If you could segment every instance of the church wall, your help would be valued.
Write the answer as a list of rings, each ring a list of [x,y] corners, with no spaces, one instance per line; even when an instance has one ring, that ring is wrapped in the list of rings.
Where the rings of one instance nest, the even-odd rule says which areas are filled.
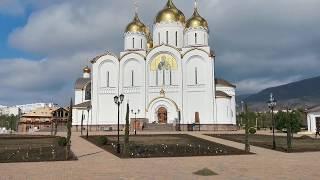
[[[81,90],[75,90],[75,98],[74,102],[75,104],[79,104],[83,102],[84,98],[83,100],[84,97],[83,94],[85,93]]]
[[[152,100],[161,97],[160,91],[163,89],[165,93],[164,96],[175,103],[170,103],[170,109],[175,109],[175,111],[170,113],[173,114],[169,118],[172,120],[178,117],[177,113],[178,109],[182,109],[182,76],[181,57],[180,53],[174,48],[167,46],[163,45],[154,49],[148,54],[146,62],[146,83],[147,81],[146,88],[146,100],[147,110],[152,107],[148,107]],[[171,77],[172,81],[170,85],[170,71],[165,71],[165,85],[163,85],[163,76],[162,72],[159,72],[158,78],[158,85],[156,85],[156,78],[155,71],[151,69],[151,64],[154,62],[155,58],[161,58],[162,55],[168,55],[168,58],[173,57],[170,61],[175,62],[175,67],[171,71]],[[154,122],[154,112],[147,111],[148,117],[152,117],[153,119],[149,119],[149,122]],[[152,113],[152,116],[149,114]]]
[[[93,65],[93,83],[92,109],[93,112],[92,117],[96,122],[93,121],[94,124],[117,124],[117,107],[114,102],[113,97],[119,94],[118,90],[119,74],[119,62],[117,58],[111,55],[106,55],[97,60]]]
[[[124,36],[124,48],[125,50],[142,49],[146,49],[147,47],[147,40],[145,35],[140,33],[126,33]]]
[[[208,54],[202,51],[198,50],[194,50],[187,53],[183,58],[183,119],[183,123],[195,123],[195,113],[199,111],[200,121],[201,124],[214,124],[214,106],[213,83],[213,62],[211,58]]]
[[[222,91],[229,95],[230,97],[231,95],[231,106],[232,116],[230,117],[233,119],[229,121],[232,122],[232,124],[236,124],[236,105],[235,92],[235,88],[231,87],[227,87],[219,85],[217,85],[216,90],[218,91]],[[217,119],[218,121],[220,120],[218,119]]]
[[[153,38],[154,46],[158,46],[162,44],[167,44],[178,48],[182,48],[183,44],[183,35],[184,27],[179,23],[171,23],[161,24],[157,23],[159,24],[154,25]],[[168,38],[167,37],[167,31],[168,33]],[[167,38],[168,40],[168,44],[167,42]],[[159,38],[160,36],[160,40]]]
[[[135,54],[128,55],[120,61],[120,92],[124,94],[125,96],[124,104],[121,107],[121,123],[125,124],[126,104],[129,101],[130,111],[130,118],[134,118],[134,114],[131,113],[131,110],[137,111],[140,110],[140,113],[137,114],[137,118],[145,118],[145,61],[143,57],[139,55]]]
[[[97,124],[91,121],[91,110],[88,115],[88,111],[84,109],[85,110],[79,109],[73,109],[73,120],[72,125],[75,126],[81,126],[81,124],[82,114],[84,117],[83,122],[83,126],[86,126],[87,124],[87,120],[89,120],[89,125],[93,124]]]
[[[203,45],[207,46],[208,44],[208,34],[206,30],[204,29],[189,29],[185,32],[184,39],[184,46],[188,47],[189,46]]]
[[[217,109],[217,120],[216,124],[233,124],[232,119],[233,116],[231,106],[231,98],[225,97],[218,97],[217,99],[216,97]]]

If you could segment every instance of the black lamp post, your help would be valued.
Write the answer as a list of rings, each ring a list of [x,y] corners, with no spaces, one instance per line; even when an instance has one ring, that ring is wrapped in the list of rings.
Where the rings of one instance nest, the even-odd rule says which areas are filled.
[[[88,134],[89,125],[88,127],[89,122],[89,118],[90,116],[89,115],[91,107],[90,104],[87,108],[88,115],[87,116],[87,126],[86,130],[87,132],[86,137],[87,139],[89,135]],[[91,125],[92,125],[92,124],[91,123]]]
[[[118,130],[117,139],[117,153],[120,153],[120,144],[119,135],[120,137],[119,133],[120,125],[119,126],[120,112],[120,103],[121,105],[124,99],[124,95],[122,93],[120,96],[116,96],[114,97],[114,101],[118,108],[118,122],[117,126],[118,124],[117,132]]]
[[[274,107],[275,107],[277,102],[273,96],[272,92],[270,95],[270,98],[268,102],[267,101],[268,106],[271,110],[272,116],[272,125],[273,141],[273,149],[276,149],[275,135],[274,133],[275,129],[275,125],[274,112]]]
[[[132,108],[131,112],[133,112],[131,113],[135,115],[134,126],[134,130],[135,136],[137,134],[136,131],[136,115],[140,113],[140,109],[139,109],[136,111],[135,112]]]

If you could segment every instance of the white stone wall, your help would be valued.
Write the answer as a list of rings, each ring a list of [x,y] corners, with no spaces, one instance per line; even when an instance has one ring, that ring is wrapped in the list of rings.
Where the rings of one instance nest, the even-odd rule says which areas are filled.
[[[119,94],[118,88],[119,86],[118,81],[119,83],[119,62],[118,58],[111,55],[106,55],[101,57],[93,64],[92,81],[92,112],[93,124],[116,124],[117,114],[117,108],[114,102],[113,98]]]
[[[208,35],[207,30],[200,28],[194,29],[190,28],[186,30],[185,29],[184,40],[184,45],[185,47],[194,46],[208,46]]]
[[[231,102],[231,98],[227,97],[218,97],[216,98],[217,108],[217,120],[216,124],[234,124],[233,119],[233,113],[231,107],[232,109]]]
[[[137,118],[144,118],[145,116],[145,61],[144,56],[136,53],[132,53],[123,57],[120,62],[120,82],[119,84],[120,90],[119,92],[124,94],[125,96],[124,102],[121,106],[121,110],[120,123],[123,124],[125,123],[126,105],[129,101],[130,110],[138,111],[138,108],[141,112],[137,115]],[[134,116],[130,111],[130,119]]]
[[[224,92],[230,96],[231,96],[230,103],[230,107],[229,107],[231,115],[230,117],[229,115],[230,120],[228,120],[230,123],[235,125],[236,123],[236,104],[235,93],[235,89],[234,87],[230,87],[219,85],[217,85],[216,88],[217,91],[221,91]],[[223,123],[225,118],[226,117],[221,117],[220,118],[219,113],[217,113],[217,123],[221,123],[220,121],[221,119]],[[217,99],[216,110],[217,108],[217,112],[218,111],[223,108],[223,105],[220,105]]]
[[[92,114],[90,109],[89,113],[88,115],[88,111],[85,109],[73,109],[73,115],[72,113],[73,118],[72,125],[74,126],[79,125],[77,126],[81,126],[82,115],[84,117],[83,122],[83,126],[86,126],[88,122],[90,126],[91,124],[96,125],[96,123],[92,121]]]
[[[141,33],[131,33],[129,32],[124,34],[124,50],[142,50],[140,49],[146,50],[147,48],[147,40],[145,34]]]
[[[146,106],[146,116],[149,120],[149,122],[157,121],[156,116],[157,110],[161,107],[158,102],[165,102],[162,107],[166,107],[168,111],[168,122],[172,122],[178,118],[178,111],[182,109],[182,64],[181,55],[179,51],[175,48],[164,45],[158,47],[151,50],[148,54],[146,60]],[[156,74],[155,76],[156,71],[152,71],[150,68],[151,62],[160,54],[168,54],[172,56],[176,60],[177,68],[176,70],[172,70],[172,82],[170,86],[169,80],[170,76],[168,71],[165,72],[165,80],[166,84],[164,86],[162,81],[163,77],[162,72],[158,72],[158,79],[159,77],[158,85],[156,85]],[[160,91],[163,89],[165,92],[165,97],[161,98]]]
[[[183,123],[186,124],[195,123],[195,113],[199,111],[200,121],[201,124],[214,124],[214,93],[213,89],[214,85],[213,80],[214,74],[213,70],[214,68],[213,59],[210,57],[208,52],[197,49],[186,52],[183,57],[183,119]],[[197,72],[197,78],[195,77]]]
[[[153,38],[154,47],[163,44],[167,44],[174,47],[181,48],[183,47],[184,29],[183,25],[181,23],[175,22],[171,22],[173,23],[158,23],[154,25]],[[167,42],[168,39],[168,44]]]

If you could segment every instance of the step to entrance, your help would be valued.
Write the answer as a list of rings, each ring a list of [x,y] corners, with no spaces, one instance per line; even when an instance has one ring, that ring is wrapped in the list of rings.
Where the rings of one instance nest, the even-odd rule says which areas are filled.
[[[173,124],[146,124],[145,128],[144,126],[144,131],[174,131],[174,127]]]

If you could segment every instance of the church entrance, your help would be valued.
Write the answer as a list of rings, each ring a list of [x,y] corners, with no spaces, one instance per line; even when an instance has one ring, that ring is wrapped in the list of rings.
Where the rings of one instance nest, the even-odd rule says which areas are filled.
[[[160,107],[158,110],[157,115],[158,119],[158,123],[161,124],[166,124],[167,122],[167,109],[163,107]]]

